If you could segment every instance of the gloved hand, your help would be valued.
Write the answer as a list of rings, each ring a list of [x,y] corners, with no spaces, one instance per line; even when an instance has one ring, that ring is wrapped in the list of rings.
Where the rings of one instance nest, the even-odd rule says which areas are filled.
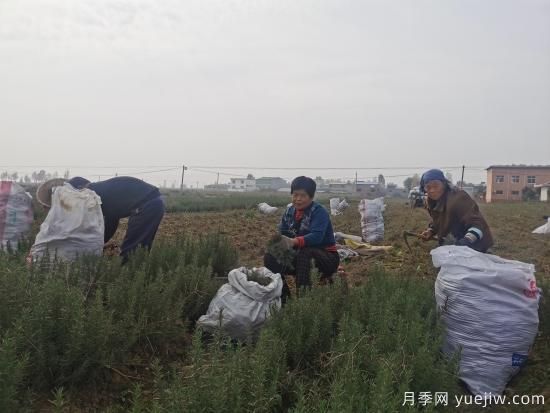
[[[428,241],[433,238],[434,234],[434,233],[431,228],[428,228],[420,234],[420,238],[424,241]]]
[[[457,247],[458,246],[468,246],[472,245],[473,242],[469,239],[465,237],[464,237],[460,239],[456,242]]]
[[[294,243],[293,239],[288,237],[284,235],[281,235],[281,244],[285,246],[285,248],[289,250],[293,248],[294,247]]]
[[[478,239],[478,238],[475,233],[474,233],[470,231],[465,234],[463,238],[459,239],[456,243],[456,245],[461,246],[470,246],[475,243]]]

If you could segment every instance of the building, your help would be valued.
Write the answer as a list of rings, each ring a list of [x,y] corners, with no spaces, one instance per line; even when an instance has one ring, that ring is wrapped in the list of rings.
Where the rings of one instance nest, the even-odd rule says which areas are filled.
[[[256,184],[256,180],[253,178],[231,178],[230,180],[229,191],[238,192],[251,192],[257,190]]]
[[[474,186],[463,186],[461,189],[470,195],[471,198],[475,198],[475,190]]]
[[[356,192],[362,195],[374,197],[379,197],[385,195],[385,186],[378,182],[374,182],[358,181],[356,184]]]
[[[371,182],[359,181],[356,183],[352,182],[342,183],[329,183],[329,192],[336,194],[358,194],[362,196],[377,197],[384,196],[385,192],[384,187],[377,182]]]
[[[350,194],[354,192],[354,184],[347,182],[349,183],[336,182],[332,182],[328,184],[328,190],[330,193],[339,194]]]
[[[256,179],[256,186],[258,190],[271,191],[277,191],[281,189],[287,188],[291,187],[290,186],[287,181],[282,178],[278,177],[263,177]]]
[[[534,187],[550,181],[550,165],[542,166],[514,165],[495,165],[487,168],[487,185],[486,202],[507,201],[522,201],[522,188],[529,187]]]
[[[544,202],[546,202],[550,201],[550,181],[544,184],[536,185],[535,184],[535,188],[540,188],[540,200]]]
[[[227,191],[230,189],[230,185],[228,184],[211,184],[209,185],[205,185],[204,188],[205,190],[210,191],[216,192],[221,191]]]

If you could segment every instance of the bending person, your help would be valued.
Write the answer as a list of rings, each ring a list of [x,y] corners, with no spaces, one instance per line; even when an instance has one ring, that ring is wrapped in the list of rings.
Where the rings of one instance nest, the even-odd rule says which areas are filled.
[[[103,181],[92,183],[83,177],[75,177],[68,181],[75,189],[89,188],[98,194],[101,199],[105,225],[104,239],[106,244],[113,237],[118,227],[120,219],[129,217],[128,226],[121,248],[121,254],[124,263],[128,260],[128,255],[139,247],[151,248],[157,231],[165,211],[165,207],[158,188],[133,177],[116,177]]]

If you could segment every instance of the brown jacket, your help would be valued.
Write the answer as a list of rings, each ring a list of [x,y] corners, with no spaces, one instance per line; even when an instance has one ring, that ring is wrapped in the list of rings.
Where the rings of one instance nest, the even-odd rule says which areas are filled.
[[[443,238],[447,236],[451,233],[456,240],[462,239],[471,227],[475,227],[482,231],[483,235],[481,239],[474,243],[472,247],[476,250],[484,252],[493,245],[493,238],[489,226],[480,211],[478,206],[472,198],[464,191],[457,188],[449,188],[439,201],[428,200],[427,204],[427,208],[432,220],[430,227],[439,238]]]

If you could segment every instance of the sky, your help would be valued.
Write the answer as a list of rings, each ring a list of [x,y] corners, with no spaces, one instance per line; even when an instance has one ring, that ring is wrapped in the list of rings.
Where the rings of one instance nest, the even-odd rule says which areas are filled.
[[[382,173],[400,185],[407,175],[437,166],[459,178],[461,165],[466,165],[465,181],[485,181],[485,168],[492,164],[550,164],[550,0],[101,0],[0,0],[0,171],[26,173],[40,169],[83,175],[93,180],[131,173],[158,185],[180,183],[182,163],[188,166],[184,184],[195,187],[244,175],[292,177],[302,175],[367,179]]]

